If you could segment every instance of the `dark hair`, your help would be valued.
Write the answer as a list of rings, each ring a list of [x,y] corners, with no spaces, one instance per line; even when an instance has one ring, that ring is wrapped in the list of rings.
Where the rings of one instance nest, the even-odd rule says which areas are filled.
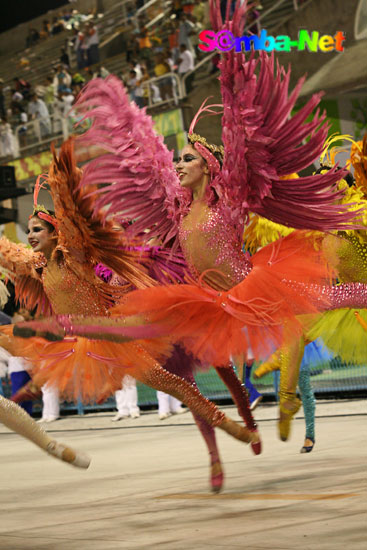
[[[221,169],[223,165],[223,156],[221,152],[217,151],[213,153],[212,153],[216,159],[217,159],[220,164]]]

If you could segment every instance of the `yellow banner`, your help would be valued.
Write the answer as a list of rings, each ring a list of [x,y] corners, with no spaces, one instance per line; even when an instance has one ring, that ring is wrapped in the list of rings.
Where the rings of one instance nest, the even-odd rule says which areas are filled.
[[[52,154],[49,150],[36,155],[15,160],[8,163],[8,165],[14,166],[15,172],[16,181],[20,182],[21,181],[27,180],[33,177],[38,177],[41,173],[48,172],[49,166],[52,158]]]
[[[183,122],[180,109],[176,109],[168,112],[161,113],[152,117],[155,122],[154,128],[157,132],[165,137],[174,135],[179,133],[184,132]]]

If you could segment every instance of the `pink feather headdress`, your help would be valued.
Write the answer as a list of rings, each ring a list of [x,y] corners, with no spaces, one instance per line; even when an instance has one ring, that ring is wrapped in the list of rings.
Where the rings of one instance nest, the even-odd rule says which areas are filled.
[[[57,221],[55,217],[51,215],[44,205],[38,205],[38,196],[41,189],[46,189],[47,179],[47,175],[41,174],[37,179],[34,190],[33,198],[33,202],[34,208],[32,213],[33,214],[29,216],[29,220],[30,219],[35,216],[49,223],[58,231],[58,225]]]
[[[223,146],[218,146],[213,144],[209,144],[206,139],[198,134],[194,133],[194,129],[197,122],[205,116],[211,116],[223,114],[223,105],[219,104],[205,105],[209,98],[206,98],[200,107],[190,125],[188,136],[188,140],[199,153],[207,162],[210,172],[212,178],[220,172],[221,165],[218,159],[216,158],[215,153],[219,153],[223,159],[224,154],[224,150]],[[217,107],[221,109],[219,111],[212,109]]]

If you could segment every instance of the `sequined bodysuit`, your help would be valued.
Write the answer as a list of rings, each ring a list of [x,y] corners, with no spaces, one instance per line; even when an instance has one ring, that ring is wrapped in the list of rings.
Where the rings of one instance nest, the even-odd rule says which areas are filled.
[[[180,244],[192,275],[197,278],[207,270],[214,270],[205,274],[204,280],[217,290],[228,290],[243,280],[252,271],[252,265],[241,249],[241,239],[233,227],[226,223],[218,207],[211,208],[201,201],[197,201],[192,207],[188,215],[181,220],[179,231]]]
[[[43,269],[41,278],[45,292],[52,306],[54,313],[59,314],[107,315],[107,308],[103,301],[99,295],[95,285],[87,281],[82,279],[68,267],[63,259],[58,260],[50,260]]]

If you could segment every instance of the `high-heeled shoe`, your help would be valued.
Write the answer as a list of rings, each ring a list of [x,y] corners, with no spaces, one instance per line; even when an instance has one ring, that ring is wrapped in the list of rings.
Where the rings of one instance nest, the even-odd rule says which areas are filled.
[[[280,416],[278,424],[278,428],[279,436],[282,441],[287,441],[289,437],[291,429],[291,425],[293,418],[300,408],[302,402],[295,396],[280,401],[279,406]]]
[[[79,451],[73,449],[65,445],[54,440],[49,443],[47,447],[47,452],[53,456],[76,467],[86,469],[89,467],[91,460],[87,455]]]
[[[14,394],[10,398],[10,400],[18,404],[27,401],[31,401],[39,399],[42,395],[42,390],[36,385],[31,381],[22,387]]]
[[[315,440],[314,439],[310,437],[306,437],[305,439],[311,441],[312,443],[312,445],[308,446],[305,445],[301,448],[300,453],[304,454],[305,453],[310,453],[313,449],[315,444]]]
[[[213,493],[219,493],[221,490],[223,485],[224,475],[220,461],[216,461],[211,465],[210,478],[211,489]]]
[[[251,430],[249,430],[258,436],[258,440],[251,441],[250,445],[252,450],[255,455],[260,455],[262,451],[262,444],[258,430],[258,428],[256,427]]]

